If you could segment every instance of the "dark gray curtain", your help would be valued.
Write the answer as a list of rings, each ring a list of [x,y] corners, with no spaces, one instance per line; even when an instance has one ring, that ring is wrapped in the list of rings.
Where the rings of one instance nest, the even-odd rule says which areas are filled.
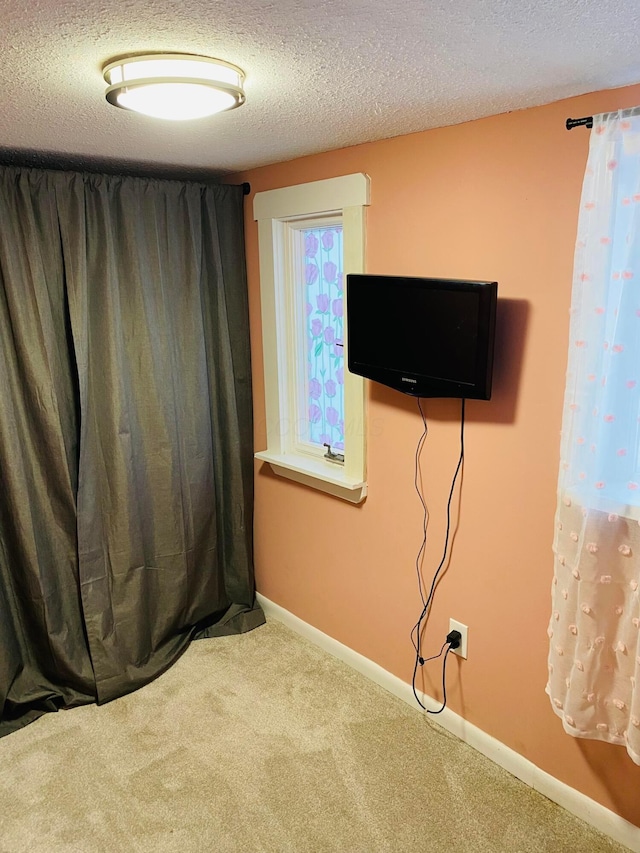
[[[242,191],[238,187],[0,167],[0,351],[0,734],[8,733],[47,710],[114,698],[143,685],[167,668],[194,638],[248,631],[265,621],[255,602],[252,553],[253,472],[249,342],[242,220]]]

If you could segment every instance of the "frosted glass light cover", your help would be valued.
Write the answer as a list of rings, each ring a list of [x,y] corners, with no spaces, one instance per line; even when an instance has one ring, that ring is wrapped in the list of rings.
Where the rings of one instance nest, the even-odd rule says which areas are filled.
[[[118,95],[118,104],[126,108],[151,117],[172,120],[186,120],[200,118],[234,107],[234,99],[231,94],[200,85],[187,83],[163,83],[127,89]]]
[[[114,105],[153,117],[172,120],[186,120],[200,118],[241,105],[244,101],[243,83],[244,75],[241,69],[219,60],[178,54],[127,58],[109,63],[104,70],[104,77],[109,86],[106,93],[107,100]]]

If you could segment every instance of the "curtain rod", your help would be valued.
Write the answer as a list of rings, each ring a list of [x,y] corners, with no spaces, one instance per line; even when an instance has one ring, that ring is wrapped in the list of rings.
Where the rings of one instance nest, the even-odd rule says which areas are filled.
[[[586,116],[581,118],[575,119],[568,118],[566,121],[566,129],[571,130],[576,127],[585,126],[588,128],[593,128],[593,116]]]
[[[243,195],[246,195],[245,196],[250,194],[251,190],[251,186],[249,182],[244,182],[242,183]]]

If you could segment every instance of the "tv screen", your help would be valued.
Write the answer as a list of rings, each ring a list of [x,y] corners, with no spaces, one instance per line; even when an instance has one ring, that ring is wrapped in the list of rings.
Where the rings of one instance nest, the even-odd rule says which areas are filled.
[[[489,400],[491,393],[497,290],[497,282],[359,274],[349,274],[347,278],[347,326],[348,366],[350,371],[414,396],[427,397],[452,397]]]

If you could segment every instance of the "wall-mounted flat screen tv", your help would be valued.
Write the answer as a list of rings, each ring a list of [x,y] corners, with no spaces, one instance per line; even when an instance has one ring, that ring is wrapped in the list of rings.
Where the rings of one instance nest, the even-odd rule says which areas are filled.
[[[359,274],[351,274],[346,277],[348,366],[350,371],[414,396],[425,397],[448,397],[489,400],[491,396],[497,293],[497,282]]]

